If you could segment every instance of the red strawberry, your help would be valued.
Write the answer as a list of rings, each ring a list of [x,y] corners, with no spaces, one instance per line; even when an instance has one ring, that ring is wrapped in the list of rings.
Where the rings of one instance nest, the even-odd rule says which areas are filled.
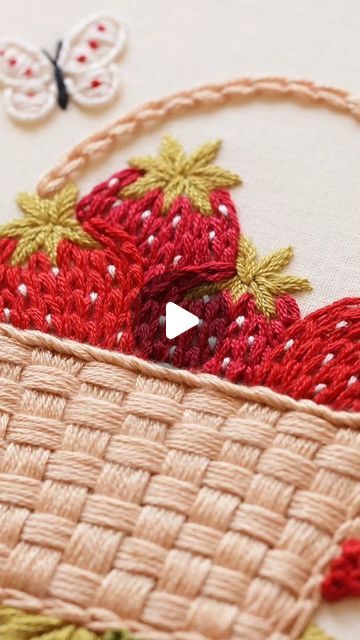
[[[0,227],[0,316],[2,320],[22,329],[35,329],[103,347],[128,351],[134,349],[130,320],[130,310],[136,300],[142,280],[141,258],[133,242],[124,231],[98,218],[94,218],[82,226],[74,218],[77,191],[74,185],[68,185],[51,200],[43,200],[36,196],[20,195],[18,201],[25,214],[25,218]]]
[[[348,539],[342,545],[342,555],[331,562],[328,573],[323,582],[322,587],[322,594],[324,599],[330,602],[340,601],[346,597],[360,597],[360,540],[352,539]]]
[[[141,356],[152,360],[171,363],[174,367],[199,369],[213,354],[215,345],[212,336],[223,335],[229,322],[229,310],[226,300],[221,296],[210,297],[204,296],[197,299],[188,299],[186,295],[188,290],[192,288],[202,280],[203,270],[194,268],[190,270],[179,270],[178,277],[170,273],[150,280],[141,292],[139,308],[140,312],[138,316],[133,315],[133,333]],[[201,318],[199,325],[172,340],[168,340],[165,335],[165,325],[166,303],[172,301]]]
[[[345,410],[360,411],[360,298],[347,298],[334,303],[311,314],[291,327],[284,335],[281,342],[268,356],[262,366],[257,369],[251,383],[268,386],[277,391],[291,396],[297,399],[310,398],[319,404],[327,404],[336,409]]]
[[[156,360],[171,362],[174,366],[200,369],[225,376],[234,381],[244,381],[251,377],[255,368],[281,339],[285,330],[299,318],[299,310],[294,298],[284,294],[289,291],[299,291],[309,289],[309,282],[305,279],[282,275],[278,272],[291,260],[292,252],[290,248],[278,251],[258,261],[254,247],[249,240],[242,238],[239,244],[239,251],[235,266],[228,263],[211,263],[195,270],[180,270],[176,278],[152,279],[142,293],[141,314],[134,329],[138,344],[142,349],[143,356]],[[173,340],[167,340],[164,335],[165,307],[167,301],[173,301],[201,318],[201,324]],[[202,286],[193,286],[201,280],[206,282]],[[188,273],[193,275],[191,283]]]
[[[268,317],[259,310],[253,297],[250,293],[243,294],[235,305],[229,294],[225,292],[222,296],[227,297],[229,306],[229,323],[219,342],[218,348],[212,358],[204,367],[204,371],[225,376],[230,380],[236,382],[246,382],[251,376],[256,366],[264,360],[272,348],[281,340],[285,330],[295,322],[300,316],[299,308],[295,300],[289,295],[278,295],[275,302],[275,311],[273,316]]]
[[[210,143],[203,146],[189,157],[185,155],[180,145],[170,137],[166,137],[163,141],[159,157],[136,158],[129,162],[134,168],[119,172],[105,183],[99,185],[78,204],[77,214],[80,221],[91,220],[93,216],[106,218],[112,224],[117,224],[124,228],[135,241],[143,258],[146,281],[157,275],[189,266],[204,264],[214,260],[233,262],[236,254],[239,232],[239,228],[235,208],[229,194],[224,188],[239,184],[239,177],[212,164],[221,143]]]
[[[205,145],[191,156],[186,158],[181,146],[168,136],[163,142],[159,157],[135,158],[131,163],[134,168],[118,173],[80,202],[77,213],[80,220],[90,220],[95,215],[120,225],[134,238],[144,261],[144,287],[141,293],[140,316],[134,316],[133,327],[140,355],[154,360],[169,362],[178,367],[203,368],[214,373],[224,374],[232,380],[243,381],[252,375],[254,368],[281,339],[284,331],[300,317],[296,302],[285,293],[309,288],[308,282],[303,279],[280,275],[279,271],[291,259],[292,249],[280,251],[258,262],[252,244],[245,240],[239,246],[239,230],[235,209],[227,192],[218,189],[239,183],[238,177],[211,165],[219,148],[219,143]],[[202,319],[199,326],[170,342],[165,336],[165,308],[168,301],[178,303]],[[188,295],[193,290],[190,300]]]

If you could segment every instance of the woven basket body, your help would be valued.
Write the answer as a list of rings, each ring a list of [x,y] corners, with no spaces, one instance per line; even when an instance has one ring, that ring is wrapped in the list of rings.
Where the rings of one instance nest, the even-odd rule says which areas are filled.
[[[318,600],[319,585],[329,559],[343,538],[360,533],[360,429],[355,415],[335,413],[311,403],[299,403],[267,391],[235,387],[214,378],[170,371],[127,357],[4,327],[0,334],[0,594],[2,603],[61,616],[97,631],[125,625],[139,637],[160,640],[286,640],[297,638],[311,617]]]

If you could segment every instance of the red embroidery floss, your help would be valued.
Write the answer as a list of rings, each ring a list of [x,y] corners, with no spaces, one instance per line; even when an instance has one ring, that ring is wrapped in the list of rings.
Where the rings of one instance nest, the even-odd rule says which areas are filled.
[[[134,310],[143,278],[141,257],[131,238],[118,226],[113,226],[104,220],[95,218],[81,226],[72,217],[77,191],[73,185],[69,185],[54,200],[41,200],[35,196],[22,195],[20,204],[25,212],[26,219],[3,225],[0,229],[0,319],[22,329],[34,329],[105,348],[130,352],[135,348],[131,328],[131,314]]]
[[[138,247],[144,263],[144,287],[141,293],[140,315],[133,318],[133,330],[141,357],[182,367],[224,375],[232,381],[243,382],[252,376],[254,368],[262,362],[269,351],[280,341],[285,330],[300,317],[297,302],[285,292],[290,281],[294,291],[309,288],[305,279],[287,277],[287,285],[280,272],[293,256],[290,249],[281,250],[266,258],[257,260],[255,249],[250,241],[241,239],[237,215],[229,193],[218,186],[222,184],[236,184],[240,179],[211,164],[219,147],[219,143],[209,143],[187,158],[177,142],[167,137],[163,141],[159,157],[135,158],[132,168],[119,172],[97,187],[77,205],[77,215],[80,221],[91,220],[93,216],[102,216],[113,225],[119,225],[127,231]],[[169,300],[175,302],[201,318],[199,326],[171,341],[166,339],[164,329],[166,304]],[[272,277],[271,291],[266,285]],[[205,289],[202,293],[195,286]],[[257,271],[260,278],[255,282]],[[249,285],[245,287],[243,277]],[[209,173],[205,180],[204,171]],[[200,177],[203,181],[199,190]]]
[[[329,405],[338,410],[360,411],[360,298],[348,298],[336,302],[311,314],[293,325],[285,334],[281,342],[268,356],[263,365],[256,370],[251,382],[269,387],[276,391],[290,395],[296,399],[311,398],[317,403]]]
[[[336,602],[348,597],[360,597],[360,540],[354,539],[349,539],[342,544],[342,555],[331,562],[329,571],[322,584],[322,597],[329,602]]]
[[[132,237],[140,252],[144,262],[144,269],[146,281],[167,271],[185,267],[205,264],[214,261],[234,262],[236,256],[239,233],[239,225],[235,208],[229,193],[219,190],[210,194],[210,201],[214,211],[213,216],[203,217],[184,196],[175,200],[166,216],[162,215],[163,195],[158,188],[138,200],[128,199],[120,200],[117,195],[125,187],[139,178],[139,171],[127,169],[116,174],[109,180],[99,185],[79,202],[77,209],[77,216],[80,221],[90,220],[94,217],[103,217],[112,225],[120,226]]]

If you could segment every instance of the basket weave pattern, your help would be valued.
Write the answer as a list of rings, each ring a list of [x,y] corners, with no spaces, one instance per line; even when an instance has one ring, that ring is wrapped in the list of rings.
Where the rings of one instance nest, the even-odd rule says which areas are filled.
[[[319,584],[329,558],[344,537],[360,533],[360,421],[309,403],[286,401],[275,393],[238,388],[210,377],[174,372],[128,357],[57,340],[48,336],[2,328],[0,332],[0,599],[3,603],[63,616],[99,631],[114,626],[126,626],[141,637],[155,640],[287,640],[298,637],[317,605]]]

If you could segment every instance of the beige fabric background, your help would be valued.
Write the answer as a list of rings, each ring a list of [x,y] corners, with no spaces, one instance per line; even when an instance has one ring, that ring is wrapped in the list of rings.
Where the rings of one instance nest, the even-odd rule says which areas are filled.
[[[347,89],[360,97],[360,0],[271,0],[121,0],[64,0],[57,2],[46,0],[1,0],[1,18],[0,35],[14,35],[51,51],[58,37],[63,37],[76,23],[94,12],[105,10],[123,17],[129,28],[128,48],[121,60],[120,68],[123,79],[123,94],[112,107],[93,115],[85,114],[72,104],[67,113],[57,112],[47,122],[33,128],[16,126],[8,120],[0,105],[0,172],[1,178],[0,221],[5,222],[18,214],[13,199],[19,190],[33,190],[40,175],[48,169],[74,144],[97,128],[144,101],[206,82],[221,81],[241,75],[283,75],[294,78],[305,78]],[[345,116],[327,110],[268,100],[245,103],[217,111],[205,111],[173,120],[117,150],[105,161],[97,162],[80,181],[83,192],[115,170],[124,166],[127,158],[135,153],[155,153],[163,132],[175,134],[189,150],[209,139],[222,138],[224,143],[218,162],[243,176],[244,185],[234,191],[243,230],[254,239],[261,253],[292,243],[297,252],[290,271],[310,278],[315,290],[300,300],[304,313],[344,296],[360,295],[360,126]],[[338,640],[360,639],[360,601],[323,608],[318,616],[323,627]]]

